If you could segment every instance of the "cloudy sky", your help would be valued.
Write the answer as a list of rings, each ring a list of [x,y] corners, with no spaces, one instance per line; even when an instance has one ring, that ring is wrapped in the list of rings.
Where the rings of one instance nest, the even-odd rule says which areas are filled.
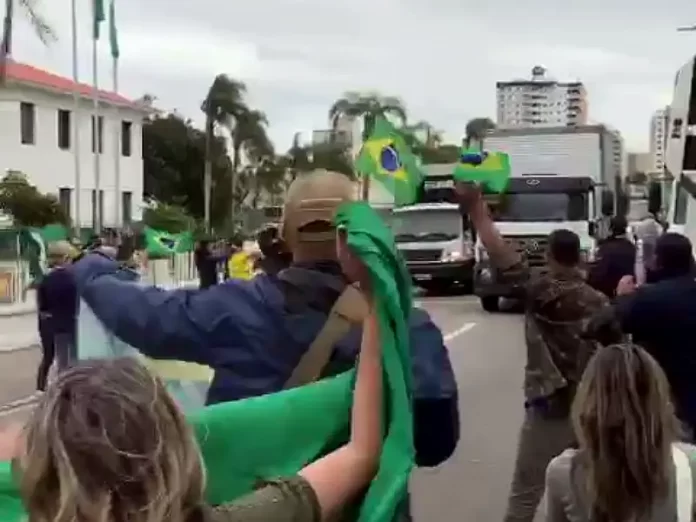
[[[308,139],[312,129],[327,127],[327,109],[346,90],[374,90],[403,98],[412,120],[426,119],[453,141],[462,136],[466,120],[480,116],[495,117],[495,81],[527,77],[533,65],[542,63],[558,80],[583,80],[589,92],[590,120],[611,124],[622,132],[630,150],[647,150],[650,114],[670,101],[675,72],[696,50],[696,33],[676,33],[675,27],[696,22],[696,4],[691,0],[586,0],[572,3],[553,0],[289,0],[117,0],[121,50],[121,92],[134,98],[151,92],[162,109],[175,109],[200,122],[200,103],[215,74],[226,73],[248,83],[250,104],[267,112],[271,125],[271,135],[279,149],[287,148],[295,131],[303,131]],[[59,34],[59,41],[48,49],[39,44],[25,23],[17,23],[14,58],[66,75],[71,74],[70,0],[43,0],[42,9]],[[80,55],[81,80],[91,81],[90,0],[81,0]],[[110,83],[108,39],[101,42],[101,85]]]

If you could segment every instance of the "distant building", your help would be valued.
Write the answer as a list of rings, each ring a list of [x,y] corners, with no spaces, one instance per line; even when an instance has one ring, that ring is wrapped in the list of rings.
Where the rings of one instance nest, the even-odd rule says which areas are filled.
[[[611,142],[613,161],[614,175],[622,179],[626,177],[627,173],[627,157],[623,138],[618,130],[612,128],[607,126],[607,129],[611,135],[612,139]]]
[[[637,173],[644,173],[646,174],[653,171],[654,167],[654,161],[651,153],[627,153],[627,175],[630,176]]]
[[[80,227],[91,227],[98,220],[106,227],[117,227],[141,218],[143,185],[142,120],[151,111],[146,102],[134,102],[116,93],[103,91],[99,93],[100,107],[98,118],[95,122],[91,87],[31,66],[10,61],[7,67],[7,86],[0,90],[0,175],[8,171],[21,171],[41,192],[54,194],[75,223],[78,197],[80,204]],[[79,130],[80,194],[76,194],[75,163],[75,125]],[[100,153],[100,187],[97,195],[94,153],[98,149]],[[76,91],[80,94],[80,111],[76,113],[72,94]],[[116,174],[116,154],[120,162],[120,183],[117,191]],[[101,201],[102,217],[98,218],[99,201]]]
[[[587,123],[588,114],[586,89],[582,82],[560,82],[547,76],[545,67],[537,65],[531,71],[531,78],[500,82],[496,82],[497,100],[497,123],[499,127],[511,127],[566,126],[582,125]]]
[[[664,170],[665,164],[666,142],[667,127],[669,120],[669,105],[654,112],[651,118],[650,127],[650,152],[653,164],[650,170],[661,172]]]

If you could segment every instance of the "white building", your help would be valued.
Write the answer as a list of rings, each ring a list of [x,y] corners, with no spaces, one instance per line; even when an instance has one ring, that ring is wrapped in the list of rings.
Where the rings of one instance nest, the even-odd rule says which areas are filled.
[[[614,168],[614,175],[622,179],[626,178],[628,165],[627,160],[627,155],[623,138],[618,130],[607,126],[607,127],[612,139],[611,144]]]
[[[579,81],[566,83],[560,82],[547,76],[545,67],[537,65],[532,70],[531,79],[522,79],[496,83],[497,99],[497,123],[499,127],[508,128],[550,126],[569,126],[586,124],[588,115],[586,90],[583,83]]]
[[[101,92],[96,140],[93,131],[95,119],[91,87],[24,64],[10,62],[8,66],[7,85],[0,92],[0,174],[8,171],[21,171],[42,193],[54,193],[76,224],[79,198],[79,222],[81,227],[92,227],[97,220],[105,227],[113,227],[140,219],[142,210],[143,174],[142,145],[142,119],[148,111],[147,104],[136,103],[112,92]],[[76,193],[76,144],[79,148],[80,194]],[[100,178],[98,195],[96,179],[95,149],[99,147]],[[76,90],[80,94],[80,112],[76,114],[73,94]],[[75,126],[80,140],[76,143]],[[120,182],[116,178],[117,169],[120,173]],[[102,216],[98,219],[99,205]],[[120,168],[115,167],[118,159]]]
[[[651,118],[650,129],[650,153],[653,161],[652,170],[659,172],[663,172],[665,164],[665,153],[666,141],[667,125],[669,121],[669,105],[654,112]]]

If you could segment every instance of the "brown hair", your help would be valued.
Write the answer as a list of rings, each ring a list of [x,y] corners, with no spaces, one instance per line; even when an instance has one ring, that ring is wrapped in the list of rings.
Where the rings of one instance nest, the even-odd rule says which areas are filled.
[[[588,363],[578,389],[573,406],[573,424],[588,473],[587,488],[592,504],[594,522],[624,522],[630,520],[641,520],[648,514],[655,503],[667,495],[673,468],[671,446],[679,435],[679,426],[670,399],[670,389],[665,375],[658,363],[643,348],[630,344],[615,344],[599,350]]]
[[[102,361],[87,361],[65,371],[43,397],[25,429],[24,449],[16,461],[20,488],[31,522],[193,522],[201,518],[205,479],[199,451],[190,428],[162,383],[133,358]]]

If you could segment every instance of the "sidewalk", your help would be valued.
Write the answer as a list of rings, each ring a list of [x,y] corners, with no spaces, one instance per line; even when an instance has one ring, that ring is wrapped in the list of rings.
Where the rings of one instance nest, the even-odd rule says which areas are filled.
[[[22,303],[15,305],[0,305],[0,353],[13,351],[31,347],[39,344],[39,340],[36,310],[33,302],[28,301],[27,303]],[[178,284],[178,287],[184,287],[197,286],[199,281],[191,281]],[[24,305],[23,309],[20,305]]]

